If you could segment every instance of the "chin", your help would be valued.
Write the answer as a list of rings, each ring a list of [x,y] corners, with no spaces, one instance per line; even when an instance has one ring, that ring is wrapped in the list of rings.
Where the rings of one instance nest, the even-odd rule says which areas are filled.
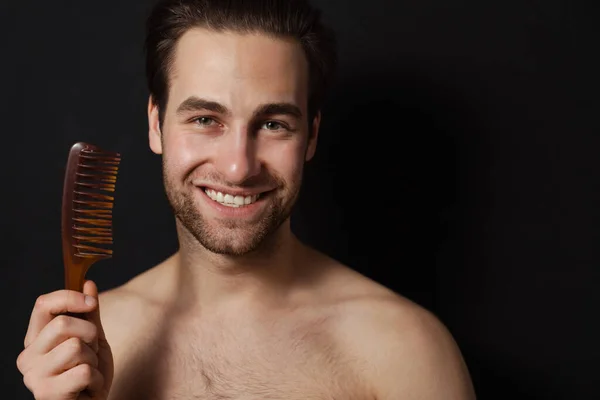
[[[221,255],[238,257],[249,254],[260,248],[263,242],[262,240],[258,240],[248,237],[242,238],[238,237],[222,237],[218,238],[196,237],[199,243],[210,252]]]
[[[200,245],[212,253],[229,256],[237,257],[246,255],[263,249],[273,247],[269,245],[274,243],[280,226],[283,221],[275,220],[270,221],[264,220],[257,224],[245,224],[241,226],[231,227],[222,226],[214,221],[209,222],[194,218],[186,220],[179,219],[181,223]]]

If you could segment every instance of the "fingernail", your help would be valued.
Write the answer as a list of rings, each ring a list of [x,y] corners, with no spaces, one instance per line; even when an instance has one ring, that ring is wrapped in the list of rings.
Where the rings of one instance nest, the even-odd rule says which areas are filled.
[[[96,304],[96,299],[94,297],[87,295],[85,297],[85,303],[89,306],[95,306]]]

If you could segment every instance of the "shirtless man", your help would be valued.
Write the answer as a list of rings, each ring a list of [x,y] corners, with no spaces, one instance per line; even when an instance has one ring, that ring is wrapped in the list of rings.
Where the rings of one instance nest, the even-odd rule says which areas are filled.
[[[165,189],[174,211],[180,248],[173,256],[117,288],[98,295],[94,282],[86,281],[83,293],[61,290],[41,296],[34,306],[23,350],[16,362],[26,385],[38,400],[97,399],[108,400],[211,399],[470,400],[475,398],[469,374],[453,338],[439,320],[423,308],[301,243],[291,232],[289,217],[300,187],[304,163],[315,154],[320,121],[321,97],[335,60],[334,43],[305,1],[168,0],[157,5],[149,21],[147,72],[151,96],[148,103],[149,147],[163,158]],[[65,316],[66,312],[86,313],[87,320]]]

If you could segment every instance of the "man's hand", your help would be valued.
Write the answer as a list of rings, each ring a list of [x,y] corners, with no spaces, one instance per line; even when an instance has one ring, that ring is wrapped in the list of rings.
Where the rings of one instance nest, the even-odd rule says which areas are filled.
[[[83,292],[61,290],[40,296],[36,302],[32,312],[24,343],[25,348],[17,358],[17,367],[23,375],[25,384],[37,400],[81,400],[85,399],[106,400],[111,386],[114,370],[112,353],[104,333],[100,319],[97,286],[91,281],[86,281]],[[86,319],[63,315],[67,313],[84,314]]]

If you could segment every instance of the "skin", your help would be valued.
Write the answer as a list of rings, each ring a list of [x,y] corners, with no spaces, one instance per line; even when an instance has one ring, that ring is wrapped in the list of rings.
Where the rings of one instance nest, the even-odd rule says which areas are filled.
[[[299,44],[262,35],[244,35],[195,29],[187,32],[178,42],[165,117],[161,125],[158,110],[150,98],[148,109],[150,149],[163,157],[165,187],[176,217],[180,249],[171,257],[119,287],[98,295],[94,282],[86,282],[84,293],[100,301],[87,306],[81,293],[60,291],[41,296],[34,308],[23,351],[16,362],[27,386],[38,399],[266,399],[428,399],[469,400],[475,398],[469,375],[457,345],[444,325],[431,313],[399,295],[301,243],[290,230],[289,216],[301,183],[303,167],[315,154],[321,116],[307,121],[307,63]],[[236,213],[214,206],[204,192],[205,188],[248,194],[263,193],[261,201]],[[67,312],[88,312],[86,321],[58,315]],[[256,113],[266,104],[286,105],[266,113]]]

